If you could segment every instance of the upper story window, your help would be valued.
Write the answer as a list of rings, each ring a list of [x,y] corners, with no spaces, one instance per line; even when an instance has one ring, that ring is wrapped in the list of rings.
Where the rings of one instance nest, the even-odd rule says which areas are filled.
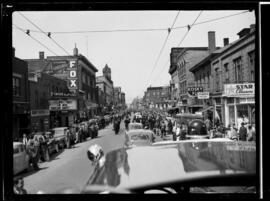
[[[243,82],[243,73],[242,62],[242,58],[240,57],[236,58],[238,59],[233,60],[233,62],[235,73],[235,78],[236,82]]]
[[[230,82],[229,75],[229,65],[230,64],[226,63],[224,65],[224,71],[225,79],[225,83],[229,83]]]
[[[85,72],[82,71],[82,82],[85,83],[86,83],[86,76]]]
[[[20,95],[21,97],[21,79],[22,78],[13,76],[13,96],[19,97]]]
[[[217,92],[220,88],[220,82],[219,78],[220,80],[219,72],[219,68],[215,68],[215,84],[216,86],[215,87]]]
[[[251,82],[255,81],[255,51],[252,51],[248,53],[249,58],[249,62],[250,76],[250,81],[253,81]]]

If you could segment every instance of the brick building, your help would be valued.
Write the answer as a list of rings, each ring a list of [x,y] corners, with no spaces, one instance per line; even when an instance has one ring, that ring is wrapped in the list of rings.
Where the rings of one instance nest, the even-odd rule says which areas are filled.
[[[204,100],[202,112],[209,110],[212,111],[214,119],[222,122],[226,125],[234,123],[239,126],[243,115],[245,115],[251,123],[255,123],[255,104],[254,93],[255,85],[254,87],[255,75],[255,26],[251,24],[250,28],[245,28],[238,33],[239,39],[229,44],[229,38],[224,38],[224,47],[213,52],[195,65],[189,70],[194,73],[196,86],[203,86],[210,96],[208,100]],[[210,79],[207,78],[208,73],[205,72],[210,72]]]
[[[97,76],[96,79],[96,84],[99,88],[103,92],[105,96],[105,100],[106,104],[105,106],[107,110],[111,110],[114,103],[114,87],[113,82],[111,79],[111,70],[108,66],[107,63],[106,65],[103,69],[103,75],[101,76]]]
[[[20,139],[18,138],[22,138],[23,133],[29,133],[30,131],[30,102],[28,78],[28,69],[27,62],[26,62],[21,59],[15,57],[15,50],[13,47],[12,67],[12,71],[13,91],[13,120],[12,118],[13,124],[13,137],[14,141]]]
[[[61,111],[58,109],[54,109],[50,106],[50,102],[53,101],[58,103],[60,100],[65,101],[67,97],[59,97],[60,94],[70,94],[65,81],[45,73],[38,73],[30,72],[29,75],[30,96],[31,114],[31,131],[47,131],[51,128],[56,127],[66,126],[70,126],[73,124],[74,120],[75,111],[67,109]],[[69,122],[68,119],[72,119]]]
[[[173,93],[172,98],[177,101],[177,106],[182,110],[180,111],[189,112],[193,112],[193,107],[196,107],[197,105],[193,103],[193,98],[188,95],[187,91],[188,87],[193,87],[194,85],[194,76],[189,70],[192,66],[208,54],[208,48],[206,47],[183,47],[181,48],[172,48],[171,53],[171,63],[170,67],[169,72],[171,76],[172,84],[173,85],[172,92]]]
[[[169,96],[170,90],[170,86],[152,87],[151,86],[147,88],[147,90],[144,95],[143,100],[144,104],[149,108],[155,108],[162,109],[164,110],[168,108],[170,103],[169,100],[170,94]]]
[[[50,56],[45,59],[44,56],[44,52],[39,52],[39,59],[27,59],[29,67],[29,72],[42,72],[56,77],[62,79],[66,81],[67,86],[71,93],[75,94],[76,100],[76,120],[82,120],[90,117],[97,113],[97,109],[98,105],[97,103],[98,99],[98,92],[96,86],[96,77],[95,73],[98,71],[94,65],[84,56],[78,53],[78,49],[75,47],[73,51],[73,55],[67,56]]]

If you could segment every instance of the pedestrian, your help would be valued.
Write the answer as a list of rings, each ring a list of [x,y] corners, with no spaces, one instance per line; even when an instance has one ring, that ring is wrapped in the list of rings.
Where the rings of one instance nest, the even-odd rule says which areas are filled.
[[[242,121],[241,126],[239,130],[239,140],[242,141],[246,141],[247,137],[247,128],[245,127],[245,123],[243,122]]]
[[[128,116],[127,115],[124,121],[125,125],[125,129],[128,130],[128,126],[130,122],[130,120]]]
[[[208,133],[212,128],[212,123],[210,119],[208,118],[207,118],[204,123],[205,123]]]
[[[24,187],[24,181],[22,177],[18,177],[20,178],[15,179],[14,183],[14,187],[13,189],[15,194],[27,194],[27,192],[25,188]]]
[[[247,134],[247,141],[256,141],[256,136],[255,129],[251,126],[253,125],[248,125]]]
[[[171,120],[169,120],[168,125],[168,133],[171,134],[173,129],[173,125]]]
[[[66,135],[66,141],[67,149],[69,149],[71,145],[71,138],[70,140],[71,137],[70,128],[67,128]]]
[[[26,134],[24,132],[22,142],[23,143],[26,148],[29,140],[30,139],[28,139]]]
[[[161,137],[162,139],[165,135],[166,130],[166,126],[164,121],[162,121],[161,126]]]
[[[28,142],[27,149],[26,148],[27,152],[27,153],[29,156],[30,160],[29,160],[32,165],[34,169],[34,170],[38,170],[39,169],[38,164],[38,159],[39,161],[38,154],[38,149],[36,145],[35,147],[35,141],[32,139],[31,138]]]

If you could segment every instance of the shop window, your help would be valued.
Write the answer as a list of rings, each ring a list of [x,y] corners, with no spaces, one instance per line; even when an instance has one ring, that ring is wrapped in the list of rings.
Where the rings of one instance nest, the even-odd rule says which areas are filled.
[[[246,104],[244,105],[237,105],[237,117],[239,122],[242,121],[244,115],[246,117],[250,116],[248,114],[248,105]],[[240,126],[239,124],[241,123],[238,123],[238,126]]]
[[[13,77],[13,96],[18,96],[16,97],[21,96],[21,84],[20,86],[21,82],[21,79],[18,77]]]
[[[228,107],[229,111],[229,124],[235,124],[235,113],[234,106],[230,106]]]
[[[234,104],[234,98],[227,98],[227,104]]]

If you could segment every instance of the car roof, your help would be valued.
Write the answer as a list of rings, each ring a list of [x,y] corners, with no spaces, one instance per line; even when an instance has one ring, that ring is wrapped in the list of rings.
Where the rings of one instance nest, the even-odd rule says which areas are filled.
[[[21,142],[13,142],[13,146],[16,146],[24,144]]]
[[[208,140],[203,142],[194,142],[186,141],[160,146],[149,146],[129,148],[123,148],[109,152],[105,157],[105,162],[103,166],[97,167],[93,174],[89,179],[87,183],[89,185],[107,185],[116,187],[130,189],[141,186],[167,182],[180,181],[186,181],[203,178],[214,177],[220,177],[236,175],[256,175],[256,147],[255,143],[245,142],[226,141],[226,142]]]
[[[55,128],[51,129],[53,130],[58,130],[67,129],[69,127],[57,127]]]

